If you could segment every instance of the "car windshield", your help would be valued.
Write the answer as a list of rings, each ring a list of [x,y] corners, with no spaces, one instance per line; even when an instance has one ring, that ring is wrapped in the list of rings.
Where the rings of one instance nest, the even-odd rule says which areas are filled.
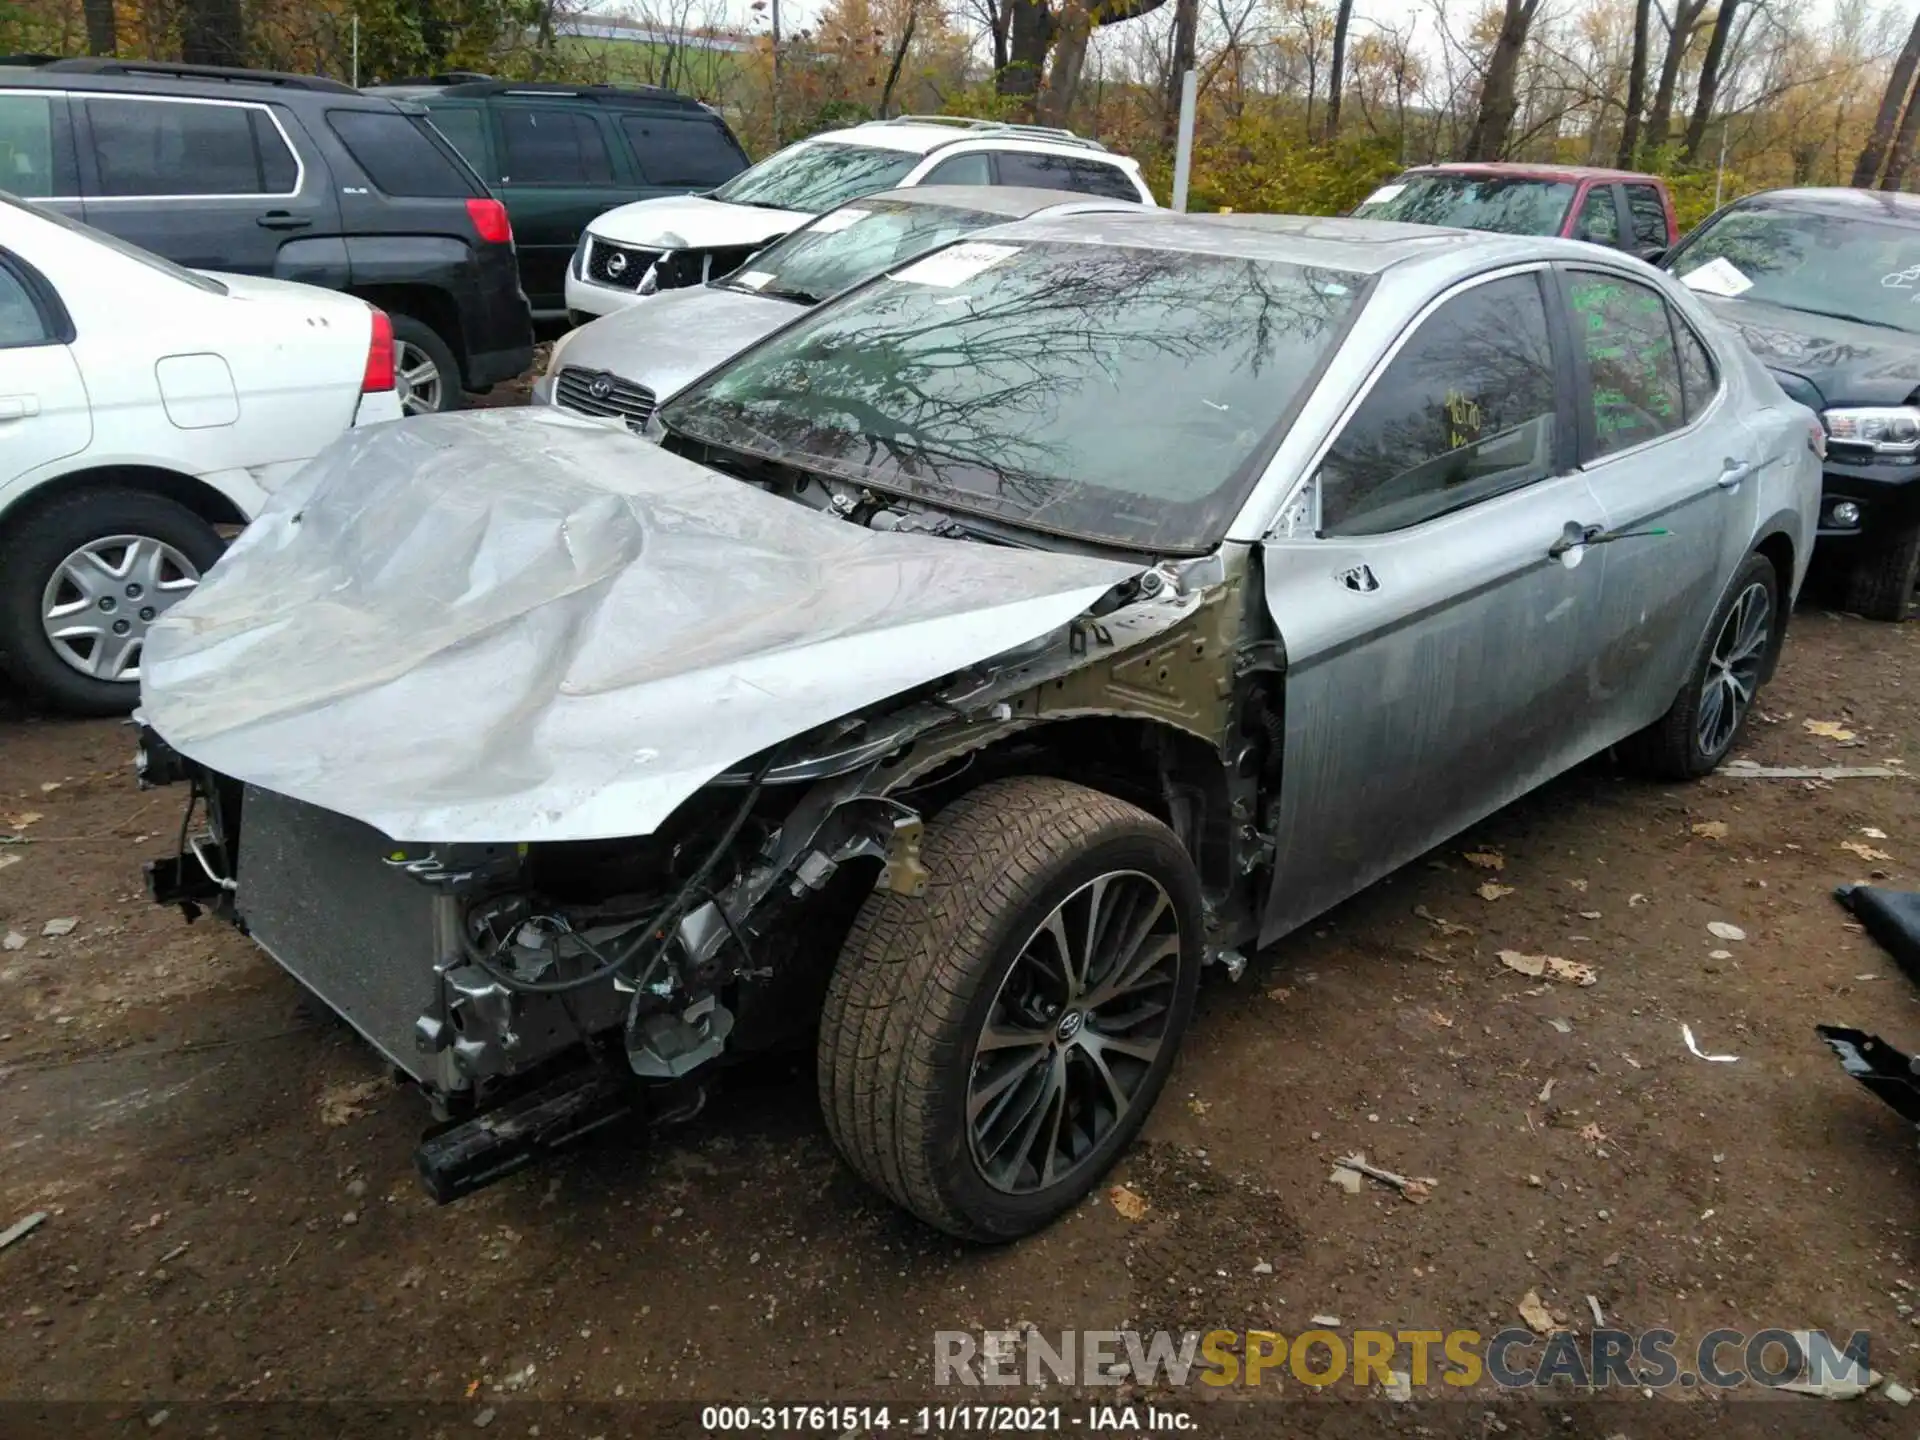
[[[1049,532],[1154,552],[1201,551],[1218,542],[1261,465],[1269,439],[1284,425],[1359,303],[1367,282],[1360,275],[1243,258],[1054,241],[1007,243],[963,240],[826,305],[685,391],[660,412],[670,433]]]
[[[109,233],[73,220],[50,207],[44,207],[0,191],[0,201],[26,211],[39,218],[142,264],[170,278],[205,292],[225,295],[229,290],[222,282],[184,267]]]
[[[747,169],[713,192],[714,198],[734,203],[818,213],[857,197],[894,187],[922,158],[918,154],[891,149],[826,142],[800,142]]]
[[[751,263],[722,282],[725,286],[813,304],[887,269],[986,226],[1004,222],[1009,217],[944,205],[887,200],[852,203],[830,212],[761,253]]]
[[[1920,228],[1860,217],[1766,209],[1732,210],[1696,234],[1676,259],[1675,268],[1683,282],[1703,293],[1765,302],[1789,308],[1920,334]]]
[[[1399,221],[1513,234],[1552,235],[1559,232],[1576,187],[1571,183],[1537,179],[1486,176],[1429,174],[1409,176],[1380,188],[1354,211],[1355,217]]]

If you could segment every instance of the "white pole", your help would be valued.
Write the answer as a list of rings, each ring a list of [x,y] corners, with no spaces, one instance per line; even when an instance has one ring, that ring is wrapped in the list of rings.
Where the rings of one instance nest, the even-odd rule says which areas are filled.
[[[1726,160],[1729,124],[1728,116],[1722,119],[1722,134],[1716,178],[1714,209],[1718,210],[1722,203],[1722,190]]]
[[[351,19],[352,50],[351,73],[351,83],[354,88],[358,89],[359,20],[356,13]]]
[[[1182,77],[1178,136],[1173,186],[1172,207],[1174,211],[1184,213],[1187,207],[1197,95],[1196,73],[1189,69]]]
[[[771,52],[772,120],[773,142],[776,148],[780,145],[781,136],[780,89],[780,63],[781,33],[779,0],[771,0]]]

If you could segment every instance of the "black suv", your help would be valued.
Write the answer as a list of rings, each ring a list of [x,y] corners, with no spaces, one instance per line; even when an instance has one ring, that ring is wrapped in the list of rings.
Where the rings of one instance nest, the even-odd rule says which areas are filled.
[[[424,105],[436,126],[507,205],[517,241],[522,282],[538,317],[564,316],[566,270],[587,222],[610,209],[639,199],[712,190],[749,166],[747,155],[719,115],[690,97],[662,88],[505,82],[482,76],[449,75],[366,88],[366,92]]]
[[[1893,621],[1906,617],[1920,572],[1920,197],[1863,190],[1812,188],[1756,193],[1720,210],[1689,235],[1664,263],[1734,326],[1788,394],[1819,413],[1827,435],[1827,452],[1815,559],[1844,578],[1844,606],[1869,618]]]
[[[70,58],[38,63],[0,63],[0,188],[41,203],[187,266],[288,279],[354,293],[385,309],[393,320],[402,403],[409,412],[458,408],[462,391],[481,391],[530,367],[533,339],[530,309],[520,287],[508,213],[417,107],[369,96],[324,78],[212,67]]]

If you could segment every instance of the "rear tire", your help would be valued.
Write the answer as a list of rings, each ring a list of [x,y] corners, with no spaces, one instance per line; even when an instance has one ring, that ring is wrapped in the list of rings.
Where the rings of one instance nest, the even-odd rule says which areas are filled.
[[[876,1189],[929,1224],[968,1240],[1002,1243],[1035,1232],[1083,1198],[1133,1139],[1162,1088],[1192,1009],[1202,957],[1202,912],[1195,868],[1174,833],[1146,812],[1100,792],[1048,777],[994,781],[963,797],[927,824],[921,853],[930,881],[919,898],[876,890],[865,902],[834,970],[822,1014],[817,1062],[819,1096],[831,1138],[851,1166]],[[1060,946],[1084,934],[1080,962]]]
[[[158,494],[121,488],[80,490],[52,501],[15,525],[0,520],[0,663],[35,700],[69,714],[98,716],[124,714],[138,703],[137,656],[133,679],[103,679],[84,673],[65,658],[47,632],[48,598],[57,573],[75,556],[108,539],[134,539],[172,555],[202,577],[225,549],[214,527],[187,508]],[[113,610],[98,609],[99,641],[66,641],[66,653],[75,655],[95,644],[115,644],[112,627],[116,621],[129,625],[129,639],[143,634],[151,619],[141,619],[144,610],[162,613],[187,591],[177,586],[183,569],[170,561],[165,572],[174,587],[159,595],[150,583],[138,597],[126,593],[140,578],[133,573],[109,581],[107,570],[89,574],[102,585],[101,599],[113,601]],[[104,552],[106,561],[127,553],[123,549]],[[80,596],[64,597],[56,587],[55,603]]]
[[[1846,572],[1842,608],[1874,621],[1902,622],[1909,612],[1920,567],[1920,526],[1916,526],[1859,555]]]
[[[1770,560],[1757,554],[1749,555],[1713,613],[1684,686],[1663,717],[1622,744],[1624,757],[1649,778],[1674,781],[1695,779],[1710,773],[1722,763],[1743,731],[1780,633],[1780,579]]]
[[[405,314],[390,314],[395,344],[395,367],[403,412],[407,415],[450,412],[462,408],[464,400],[460,367],[451,347],[426,323]]]

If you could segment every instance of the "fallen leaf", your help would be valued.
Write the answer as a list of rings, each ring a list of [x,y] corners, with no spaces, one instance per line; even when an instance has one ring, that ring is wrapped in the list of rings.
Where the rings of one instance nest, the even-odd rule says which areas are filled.
[[[1189,1110],[1196,1116],[1205,1116],[1211,1107],[1210,1103],[1196,1097],[1190,1099],[1188,1103]]]
[[[1113,1185],[1109,1191],[1109,1198],[1119,1216],[1129,1221],[1138,1221],[1145,1218],[1150,1208],[1149,1202],[1142,1196],[1124,1185]]]
[[[58,790],[63,782],[55,781],[53,782],[44,782],[39,786],[41,793],[48,794]]]
[[[1400,1190],[1401,1195],[1407,1200],[1417,1204],[1425,1204],[1431,1195],[1431,1186],[1426,1180],[1410,1179]]]
[[[1584,910],[1578,912],[1579,918],[1590,920],[1595,920],[1603,918],[1602,912],[1595,910]]]
[[[1444,1028],[1452,1028],[1454,1023],[1451,1017],[1435,1009],[1428,1012],[1428,1016],[1432,1022]]]
[[[1536,1334],[1547,1335],[1560,1328],[1535,1291],[1529,1290],[1518,1303],[1517,1309],[1523,1319]]]
[[[16,951],[24,948],[27,943],[27,937],[20,932],[9,930],[0,941],[0,948],[9,951]]]
[[[1587,1123],[1578,1133],[1581,1140],[1588,1143],[1597,1144],[1606,1143],[1610,1137],[1598,1123]]]
[[[1269,998],[1273,1000],[1283,1002],[1290,998],[1293,992],[1290,987],[1281,986],[1270,989],[1267,993]]]
[[[1550,1102],[1557,1081],[1557,1077],[1550,1077],[1545,1083],[1537,1096],[1537,1103],[1545,1104]]]
[[[1854,732],[1833,721],[1809,719],[1803,721],[1804,730],[1811,735],[1836,741],[1846,741],[1855,738]]]
[[[323,1093],[320,1099],[320,1119],[325,1126],[336,1128],[341,1127],[360,1117],[379,1094],[388,1087],[384,1079],[371,1079],[332,1087]]]
[[[1559,1034],[1569,1034],[1572,1028],[1571,1023],[1563,1018],[1553,1017],[1547,1021]]]
[[[1498,872],[1504,869],[1504,857],[1497,852],[1465,852],[1462,857],[1470,864],[1478,868]]]
[[[1729,834],[1729,826],[1723,821],[1709,821],[1695,824],[1691,827],[1691,833],[1699,837],[1713,839],[1723,839]]]
[[[62,917],[48,920],[44,924],[41,932],[44,937],[56,937],[68,935],[76,928],[79,922],[76,917]]]
[[[1853,854],[1863,860],[1874,862],[1890,862],[1895,858],[1886,852],[1856,841],[1845,841],[1840,844],[1840,848]]]
[[[1469,935],[1473,933],[1472,927],[1454,922],[1433,914],[1424,906],[1416,906],[1412,913],[1417,917],[1425,920],[1446,936]]]
[[[1584,879],[1572,879],[1567,882],[1570,888],[1578,892],[1585,893],[1588,888],[1588,882]]]
[[[1533,978],[1545,977],[1583,987],[1597,983],[1597,973],[1591,966],[1551,955],[1530,955],[1510,950],[1497,951],[1501,963],[1510,969]]]
[[[11,817],[5,822],[8,829],[21,830],[44,818],[42,813],[29,811]]]
[[[1876,827],[1861,827],[1860,833],[1870,839],[1878,839],[1883,840],[1889,838],[1886,832]]]
[[[1492,882],[1487,882],[1477,887],[1477,892],[1482,899],[1490,902],[1498,900],[1514,892],[1514,887],[1502,885]]]
[[[1725,922],[1715,921],[1708,923],[1706,929],[1716,938],[1727,941],[1741,941],[1746,939],[1746,933],[1741,927]]]
[[[1649,897],[1642,893],[1636,892],[1630,895],[1628,904],[1630,908],[1636,908],[1650,903]]]
[[[1335,1166],[1329,1175],[1329,1181],[1340,1186],[1350,1194],[1357,1194],[1361,1192],[1363,1177],[1359,1172],[1343,1166]]]

